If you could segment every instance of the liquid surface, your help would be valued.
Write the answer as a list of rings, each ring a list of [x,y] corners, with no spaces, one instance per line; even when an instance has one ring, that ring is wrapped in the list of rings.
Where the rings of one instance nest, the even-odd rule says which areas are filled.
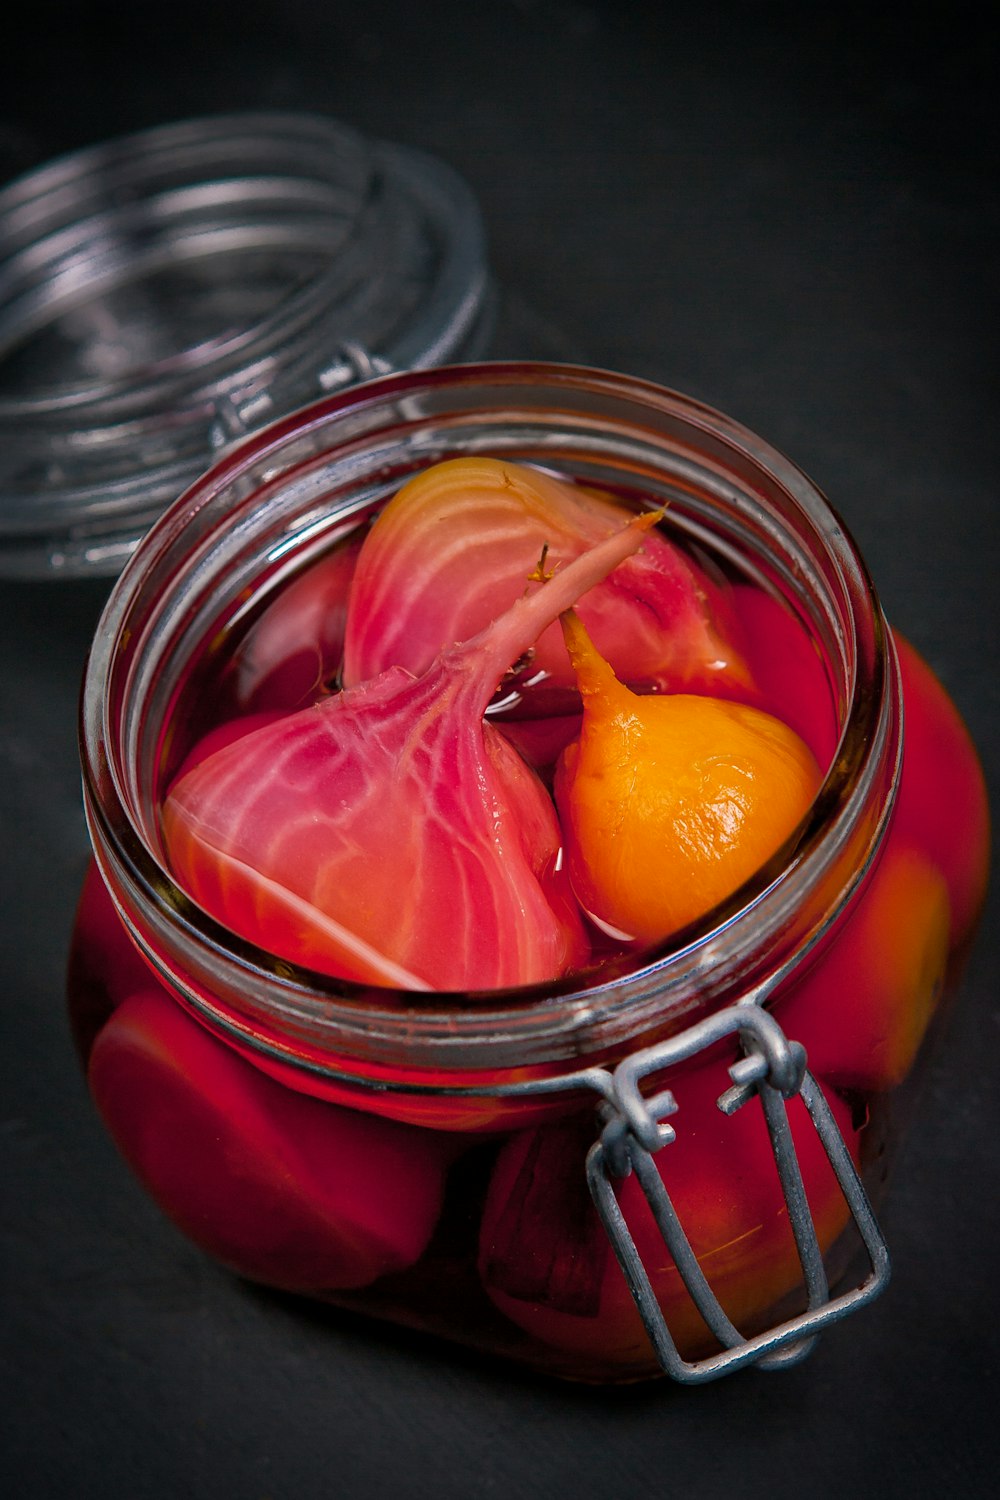
[[[468,990],[549,980],[632,957],[729,896],[773,851],[805,812],[789,785],[767,782],[743,831],[729,839],[746,847],[728,879],[693,883],[704,894],[671,922],[630,924],[594,907],[591,881],[564,867],[565,829],[550,795],[558,766],[571,754],[582,724],[578,671],[561,638],[556,615],[572,605],[640,702],[656,696],[692,710],[721,698],[736,704],[719,721],[747,712],[745,743],[761,737],[766,715],[810,763],[810,796],[833,747],[833,711],[823,662],[796,621],[778,601],[656,528],[607,566],[596,561],[634,512],[622,502],[513,463],[463,458],[435,466],[404,486],[374,520],[287,583],[230,633],[218,635],[182,690],[163,767],[165,842],[177,879],[213,916],[283,959],[335,974],[409,989]],[[652,824],[638,878],[666,881]],[[483,682],[467,709],[449,709],[454,687],[469,674]],[[779,805],[788,806],[778,834],[757,837],[752,828]],[[706,742],[693,769],[706,783],[716,747]],[[386,887],[408,896],[404,907],[376,909]],[[536,624],[519,634],[512,623],[531,600]],[[474,867],[455,863],[456,854],[482,841]],[[692,867],[696,876],[714,851],[707,845]],[[752,755],[740,774],[765,775]],[[511,960],[498,966],[480,962],[487,951]]]

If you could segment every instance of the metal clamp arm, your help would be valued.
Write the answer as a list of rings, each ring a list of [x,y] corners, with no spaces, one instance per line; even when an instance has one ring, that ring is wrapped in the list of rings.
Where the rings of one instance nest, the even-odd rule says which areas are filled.
[[[702,1383],[749,1364],[768,1370],[793,1364],[807,1355],[821,1330],[877,1297],[890,1277],[888,1252],[857,1171],[829,1105],[807,1067],[803,1048],[787,1039],[773,1016],[754,1005],[740,1005],[721,1011],[666,1042],[625,1059],[612,1075],[611,1099],[599,1107],[605,1128],[586,1158],[589,1188],[663,1370],[682,1383]],[[745,1338],[726,1315],[699,1263],[652,1155],[676,1140],[676,1130],[661,1122],[679,1109],[672,1093],[666,1090],[646,1099],[640,1091],[639,1082],[735,1033],[742,1043],[746,1054],[728,1070],[734,1085],[719,1097],[718,1108],[730,1115],[759,1093],[806,1290],[806,1311],[764,1332]],[[785,1100],[797,1094],[801,1097],[866,1250],[871,1269],[863,1284],[831,1299],[821,1251],[789,1125]],[[699,1313],[723,1350],[693,1363],[681,1357],[659,1305],[648,1274],[615,1195],[612,1179],[634,1172],[664,1242]]]

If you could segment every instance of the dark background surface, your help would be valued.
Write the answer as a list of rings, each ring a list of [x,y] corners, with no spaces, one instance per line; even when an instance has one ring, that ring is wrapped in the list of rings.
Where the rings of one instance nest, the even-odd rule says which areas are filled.
[[[852,14],[841,7],[692,6],[497,0],[490,6],[306,0],[145,7],[30,3],[5,16],[0,44],[0,175],[6,178],[56,153],[137,127],[222,109],[307,107],[439,154],[465,175],[481,202],[507,307],[506,353],[554,352],[648,376],[728,411],[789,452],[830,496],[863,547],[891,618],[925,651],[968,717],[995,789],[1000,718],[996,666],[998,431],[995,376],[998,216],[993,48],[962,10]],[[75,703],[84,654],[107,586],[4,584],[0,590],[0,1025],[3,1294],[0,1483],[11,1496],[309,1500],[313,1497],[625,1496],[911,1496],[992,1494],[997,1460],[999,1115],[996,899],[992,901],[954,1023],[933,1069],[885,1218],[897,1271],[879,1305],[827,1336],[809,1363],[787,1375],[750,1374],[690,1393],[661,1385],[607,1393],[550,1384],[425,1340],[253,1291],[206,1262],[146,1203],[100,1130],[76,1069],[61,1004],[65,949],[87,850],[76,772]]]

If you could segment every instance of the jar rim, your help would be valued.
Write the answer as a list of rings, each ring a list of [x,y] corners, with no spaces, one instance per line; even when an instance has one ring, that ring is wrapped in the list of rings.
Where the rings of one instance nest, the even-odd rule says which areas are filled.
[[[229,452],[164,515],[138,549],[112,592],[97,631],[84,682],[81,735],[87,814],[99,862],[131,930],[168,983],[216,1029],[313,1071],[359,1068],[371,1080],[402,1050],[415,1078],[424,1070],[449,1077],[487,1068],[555,1065],[632,1048],[733,1000],[734,981],[742,994],[762,999],[823,935],[846,904],[874,857],[888,820],[900,757],[901,712],[893,646],[867,569],[848,533],[821,493],[797,466],[754,433],[703,403],[634,377],[580,366],[491,362],[392,375],[352,388],[282,419]],[[684,432],[756,477],[745,494],[733,494],[734,513],[749,512],[765,540],[779,524],[774,495],[822,553],[828,588],[836,592],[846,697],[838,749],[809,815],[787,844],[730,899],[692,929],[650,951],[641,963],[592,987],[573,978],[457,1000],[381,991],[283,965],[205,916],[174,883],[141,824],[134,773],[135,735],[122,741],[120,718],[155,623],[151,585],[175,575],[179,549],[189,548],[189,572],[204,590],[220,528],[231,539],[259,504],[259,480],[268,474],[269,494],[278,496],[304,444],[356,471],[401,407],[409,410],[410,431],[425,434],[418,467],[442,442],[447,411],[455,444],[469,437],[477,407],[491,416],[477,440],[500,439],[505,418],[525,430],[545,412],[549,438],[561,420],[592,457],[612,427],[629,435],[621,455],[650,451],[662,462]],[[209,978],[223,967],[233,990],[224,1004],[208,983],[192,983],[167,956],[176,942]],[[795,917],[811,901],[808,921]]]

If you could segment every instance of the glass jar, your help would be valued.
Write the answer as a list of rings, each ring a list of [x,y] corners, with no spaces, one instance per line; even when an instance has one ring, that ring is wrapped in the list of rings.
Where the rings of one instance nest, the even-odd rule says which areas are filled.
[[[866,569],[844,528],[806,476],[758,437],[710,409],[637,379],[563,365],[480,364],[386,377],[340,393],[278,422],[232,450],[153,526],[113,590],[93,644],[82,701],[83,791],[97,863],[82,897],[69,969],[70,1010],[94,1099],[119,1148],[164,1210],[202,1247],[242,1275],[470,1343],[571,1379],[614,1382],[667,1373],[696,1382],[750,1362],[778,1365],[802,1357],[815,1332],[880,1291],[888,1261],[869,1206],[882,1195],[890,1151],[983,897],[988,821],[979,764],[949,699],[909,646],[889,633]],[[170,876],[159,817],[165,786],[196,731],[201,694],[271,606],[355,534],[408,477],[447,457],[480,454],[540,466],[638,506],[666,507],[663,525],[729,577],[759,668],[827,762],[822,788],[794,839],[706,919],[632,965],[531,987],[472,995],[411,993],[346,982],[293,965],[231,934],[197,907]]]
[[[209,466],[216,451],[247,431],[370,374],[482,356],[489,344],[495,302],[479,208],[462,179],[442,162],[407,147],[368,139],[334,119],[303,112],[246,112],[160,126],[70,154],[27,173],[0,194],[0,577],[114,575],[157,515]]]

